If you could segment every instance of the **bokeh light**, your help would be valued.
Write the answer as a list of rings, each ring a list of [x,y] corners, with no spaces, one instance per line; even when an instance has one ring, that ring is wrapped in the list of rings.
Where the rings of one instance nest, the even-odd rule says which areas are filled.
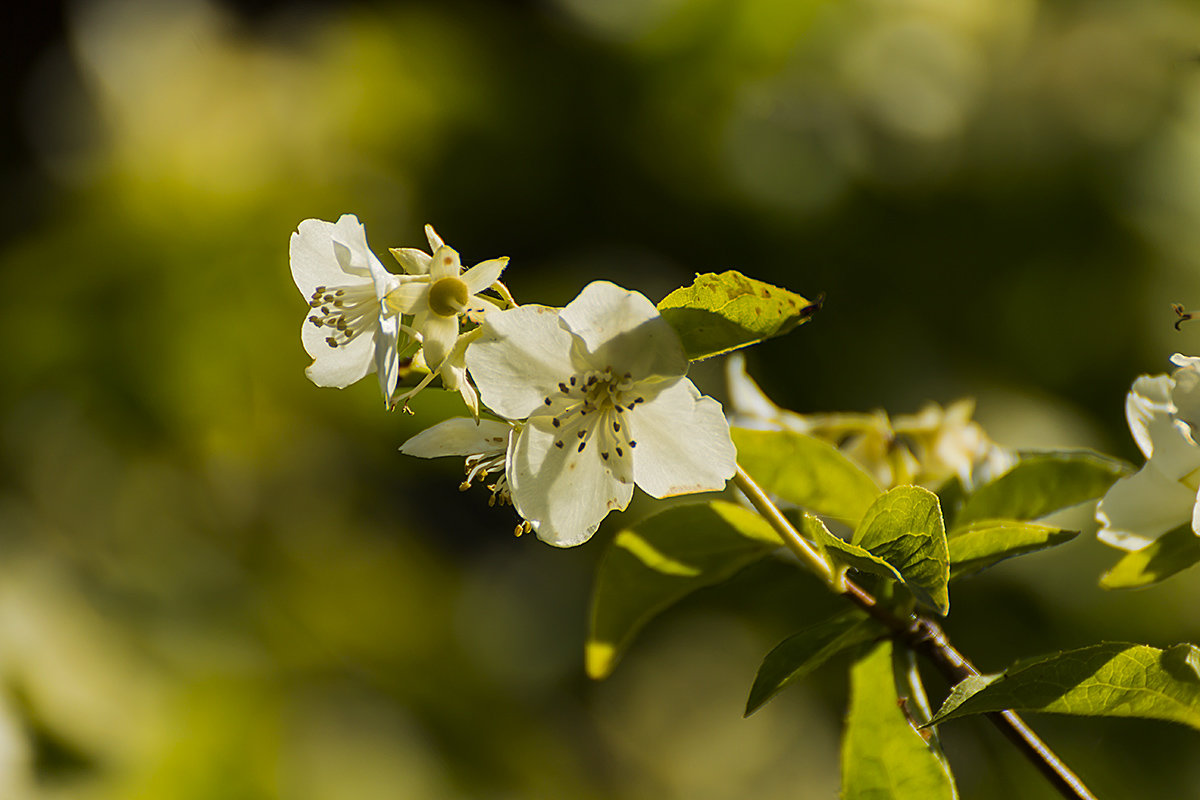
[[[733,268],[827,302],[812,324],[750,353],[751,371],[778,402],[799,411],[916,411],[924,401],[976,396],[979,418],[999,441],[1022,447],[1093,446],[1133,458],[1121,404],[1136,374],[1165,371],[1171,351],[1200,351],[1200,327],[1174,331],[1169,302],[1200,307],[1200,12],[1182,0],[1072,5],[1033,0],[718,0],[340,3],[99,0],[65,4],[10,81],[9,217],[0,246],[9,347],[0,394],[0,785],[2,798],[706,798],[832,796],[846,678],[830,668],[744,721],[740,715],[758,660],[779,640],[833,608],[821,592],[772,561],[689,600],[650,626],[609,681],[590,685],[581,666],[591,574],[612,531],[656,506],[642,499],[585,547],[561,552],[511,535],[511,512],[488,510],[485,493],[458,494],[459,465],[402,458],[397,446],[430,421],[460,412],[459,399],[430,390],[414,402],[415,418],[384,411],[371,384],[338,391],[313,387],[297,334],[306,309],[287,272],[287,237],[303,218],[358,214],[376,250],[418,244],[429,221],[471,262],[508,254],[507,282],[522,301],[564,303],[592,278],[611,278],[657,299],[698,272]],[[984,668],[1105,638],[1168,644],[1200,638],[1195,574],[1137,594],[1102,593],[1095,580],[1114,556],[1086,534],[1060,550],[1005,564],[957,586],[949,630]],[[1032,721],[1102,796],[1189,797],[1199,781],[1191,732],[1123,721],[1097,724],[1039,718]],[[1047,789],[987,728],[964,723],[944,730],[965,797],[1035,797]],[[704,390],[721,395],[719,365],[693,371]]]

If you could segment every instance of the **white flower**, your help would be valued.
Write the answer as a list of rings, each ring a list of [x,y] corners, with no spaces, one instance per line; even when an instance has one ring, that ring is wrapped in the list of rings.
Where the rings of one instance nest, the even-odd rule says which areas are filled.
[[[312,309],[302,326],[302,341],[313,362],[305,372],[316,385],[343,388],[377,370],[385,398],[395,389],[399,368],[397,352],[401,327],[399,317],[388,308],[386,297],[400,286],[403,279],[388,272],[368,248],[364,227],[354,215],[346,214],[333,223],[315,219],[304,220],[290,239],[290,262],[293,279]]]
[[[1200,419],[1200,359],[1174,354],[1170,361],[1179,368],[1172,375],[1142,376],[1135,381],[1126,398],[1126,415],[1134,440],[1148,461],[1139,471],[1114,483],[1096,508],[1096,518],[1102,525],[1097,537],[1112,546],[1131,551],[1143,548],[1168,531],[1188,523],[1200,535],[1200,508],[1197,504],[1197,490],[1200,485],[1200,447],[1197,442]]]
[[[467,490],[475,480],[483,481],[494,475],[495,481],[487,485],[491,493],[489,505],[505,505],[511,503],[511,494],[507,474],[507,467],[518,427],[512,423],[462,418],[453,418],[438,424],[407,440],[400,448],[402,453],[422,458],[434,458],[446,456],[465,456],[466,477],[459,490]],[[514,530],[518,536],[532,529],[531,523],[523,521]]]
[[[786,430],[813,436],[833,444],[865,470],[883,487],[917,483],[936,488],[952,476],[957,476],[965,489],[969,491],[1009,470],[1018,461],[1015,454],[990,440],[980,425],[971,419],[975,404],[969,400],[961,400],[945,408],[930,402],[918,414],[897,416],[893,419],[883,412],[818,414],[802,415],[779,407],[766,396],[745,370],[745,361],[741,354],[735,354],[727,360],[727,379],[735,424],[745,427],[773,430]]]
[[[388,306],[397,313],[413,314],[412,328],[420,338],[422,357],[431,374],[440,374],[447,389],[460,391],[473,413],[477,414],[474,392],[466,381],[462,357],[466,343],[459,347],[460,315],[479,323],[487,311],[495,306],[492,300],[481,297],[480,293],[496,283],[508,262],[507,257],[486,260],[463,272],[459,253],[445,245],[431,225],[426,225],[425,231],[430,244],[431,254],[412,248],[391,249],[392,254],[408,273],[406,281],[388,296]],[[426,386],[426,382],[396,398],[395,403],[409,399]]]
[[[969,491],[1000,476],[1017,463],[1018,458],[1014,452],[993,442],[978,423],[972,420],[974,400],[962,399],[944,408],[931,402],[915,415],[901,415],[894,418],[893,429],[899,437],[908,439],[918,456],[919,468],[918,476],[923,482],[938,483],[950,476],[957,476],[964,489]]]
[[[507,456],[507,478],[517,512],[532,523],[540,538],[556,546],[572,546],[587,541],[610,510],[627,507],[635,483],[654,498],[721,489],[735,470],[735,453],[720,405],[700,392],[684,377],[689,363],[677,335],[645,297],[607,282],[593,282],[561,312],[538,305],[488,313],[479,339],[466,350],[466,364],[486,406],[509,420],[526,420]]]

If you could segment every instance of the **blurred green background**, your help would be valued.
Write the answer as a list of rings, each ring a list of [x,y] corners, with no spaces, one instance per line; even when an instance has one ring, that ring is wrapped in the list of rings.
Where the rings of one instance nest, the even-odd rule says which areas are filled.
[[[734,268],[827,302],[811,324],[750,354],[751,371],[780,403],[797,410],[916,410],[922,401],[977,396],[980,420],[1001,443],[1024,447],[1093,446],[1133,459],[1122,396],[1137,373],[1165,371],[1171,351],[1200,352],[1200,322],[1175,332],[1169,302],[1200,306],[1200,9],[1188,1],[1042,2],[1026,0],[546,0],[542,2],[305,3],[100,0],[38,5],[37,27],[8,26],[2,284],[9,345],[0,382],[0,798],[299,798],[785,798],[835,796],[844,677],[832,668],[743,721],[740,713],[759,658],[782,637],[833,609],[832,601],[785,565],[766,563],[690,600],[651,625],[609,681],[590,685],[581,668],[591,574],[619,515],[587,546],[562,552],[511,534],[511,512],[487,510],[485,490],[459,495],[460,464],[404,459],[396,447],[420,427],[460,410],[458,398],[426,391],[411,417],[383,411],[373,380],[340,392],[311,386],[298,334],[306,308],[288,275],[287,238],[303,218],[358,214],[376,251],[420,244],[428,221],[470,262],[508,254],[507,282],[521,302],[565,303],[590,279],[609,278],[658,299],[699,272]],[[1004,564],[958,586],[947,628],[984,670],[1020,657],[1107,640],[1200,641],[1200,576],[1189,572],[1144,593],[1102,593],[1095,578],[1117,555],[1086,535],[1056,551]],[[1035,717],[1031,721],[1102,797],[1200,796],[1196,732],[1162,724]],[[965,720],[942,730],[965,799],[1055,796],[987,725]],[[702,389],[721,396],[720,366],[695,371]],[[636,501],[627,519],[654,508]]]

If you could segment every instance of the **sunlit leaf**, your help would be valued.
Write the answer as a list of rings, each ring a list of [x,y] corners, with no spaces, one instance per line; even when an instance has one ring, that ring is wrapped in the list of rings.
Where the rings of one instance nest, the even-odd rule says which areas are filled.
[[[1195,534],[1189,522],[1168,532],[1144,548],[1126,554],[1101,578],[1100,585],[1105,589],[1136,588],[1153,585],[1197,563],[1200,559],[1200,537]]]
[[[978,489],[969,496],[955,518],[955,528],[982,519],[1002,519],[1031,520],[1040,518],[1059,510],[1102,496],[1114,482],[1132,471],[1127,463],[1086,451],[1043,452],[1027,456],[1005,474]]]
[[[885,632],[881,626],[860,611],[851,611],[820,623],[785,639],[767,654],[760,666],[748,698],[745,714],[750,715],[785,687],[801,679],[843,651],[876,638]]]
[[[721,582],[782,544],[774,530],[759,515],[738,505],[722,501],[677,506],[643,520],[617,534],[599,563],[592,601],[591,628],[586,645],[586,665],[589,676],[598,679],[608,676],[638,630],[656,614],[698,588]]]
[[[785,334],[810,318],[820,306],[797,294],[745,276],[735,270],[721,273],[698,274],[692,285],[674,290],[657,305],[661,315],[679,334],[690,359],[699,360],[737,349],[765,339]]]
[[[1079,533],[1041,524],[1014,520],[984,520],[950,531],[948,542],[952,578],[961,577],[978,571],[1007,558],[1040,550],[1069,541]]]
[[[1021,662],[1000,674],[971,677],[958,684],[934,718],[934,723],[963,716],[1007,709],[1087,716],[1139,717],[1179,722],[1200,729],[1200,648],[1186,643],[1163,650],[1148,646],[1124,643],[1103,643],[1084,648]]]
[[[830,444],[810,436],[788,431],[762,431],[734,427],[732,433],[740,464],[767,492],[810,511],[833,517],[851,524],[856,523],[881,491],[870,475]]]
[[[940,800],[957,797],[953,779],[947,767],[936,751],[907,717],[897,693],[892,664],[892,642],[884,641],[876,645],[854,665],[851,671],[851,699],[842,749],[842,799],[853,800]]]
[[[937,496],[927,489],[915,486],[901,486],[892,489],[877,499],[867,511],[855,531],[850,543],[865,549],[893,566],[902,577],[904,583],[919,601],[945,615],[949,610],[948,584],[949,576],[949,558],[945,528]]]
[[[903,583],[904,577],[895,567],[866,549],[850,543],[834,535],[817,516],[801,512],[789,512],[785,515],[794,522],[805,538],[813,542],[827,559],[833,564],[836,572],[841,575],[849,568],[881,576],[889,580]]]

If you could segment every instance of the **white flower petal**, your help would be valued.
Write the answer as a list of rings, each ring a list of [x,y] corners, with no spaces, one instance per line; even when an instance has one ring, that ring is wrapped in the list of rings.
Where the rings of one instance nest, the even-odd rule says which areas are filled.
[[[747,374],[743,353],[735,353],[726,358],[726,378],[731,409],[736,415],[744,415],[762,421],[774,420],[782,410],[769,399],[754,380]]]
[[[1190,425],[1193,431],[1200,431],[1200,369],[1197,369],[1197,364],[1200,360],[1176,354],[1171,359],[1181,367],[1173,374],[1174,387],[1171,393],[1171,400],[1176,409],[1176,416]]]
[[[408,275],[416,276],[427,275],[430,269],[431,259],[429,254],[414,248],[391,248],[389,251]]]
[[[459,323],[457,316],[443,317],[427,311],[414,321],[414,327],[422,333],[422,350],[427,364],[431,370],[438,370],[453,349],[458,339]]]
[[[1169,361],[1178,368],[1195,369],[1200,368],[1200,357],[1187,356],[1180,353],[1175,353],[1170,357]]]
[[[351,286],[368,282],[368,277],[348,274],[343,270],[334,254],[333,239],[337,225],[317,219],[308,219],[300,223],[296,232],[291,235],[289,245],[290,266],[294,282],[307,300],[319,286]],[[352,215],[346,215],[356,222]]]
[[[343,388],[356,382],[375,369],[373,357],[374,339],[372,334],[363,333],[345,345],[331,348],[326,341],[329,332],[329,328],[318,328],[306,320],[302,328],[302,341],[306,350],[315,360],[306,370],[306,374],[317,386]]]
[[[440,248],[444,246],[444,242],[434,229],[432,225],[426,224],[424,229],[430,248],[430,252],[435,252]]]
[[[459,337],[452,351],[443,363],[440,372],[443,386],[446,390],[459,392],[464,402],[471,411],[473,417],[477,420],[479,415],[478,396],[467,376],[464,357],[466,348],[478,337],[478,328]]]
[[[1149,421],[1146,430],[1152,452],[1149,459],[1161,473],[1174,480],[1178,480],[1200,468],[1200,449],[1192,439],[1189,426],[1182,421],[1171,417],[1155,417]]]
[[[455,367],[453,368],[457,385],[457,389],[465,404],[471,412],[473,417],[478,419],[479,415],[479,404],[478,395],[474,387],[468,379],[467,381],[465,367]]]
[[[576,438],[562,447],[556,447],[555,442],[572,436],[543,424],[531,424],[523,428],[512,451],[507,472],[514,506],[522,517],[533,522],[539,539],[560,547],[576,546],[589,539],[609,512],[626,508],[632,496],[633,485],[616,480],[604,465],[594,442],[579,451]]]
[[[560,323],[557,310],[544,306],[524,305],[514,309],[489,313],[480,329],[480,338],[466,351],[466,365],[480,392],[484,404],[500,415],[512,419],[523,419],[537,409],[560,382],[577,372],[571,357],[573,337]]]
[[[1194,501],[1191,524],[1193,532],[1200,536],[1200,491],[1199,489],[1197,495]]]
[[[683,379],[653,399],[624,415],[630,427],[630,436],[637,443],[633,456],[634,475],[637,485],[653,497],[659,498],[687,493],[720,490],[734,473],[736,453],[720,404],[711,398],[702,396],[689,379]]]
[[[436,425],[407,440],[399,449],[403,454],[424,458],[433,458],[445,456],[466,456],[494,452],[502,452],[506,446],[511,426],[506,423],[489,420],[476,421],[466,418],[452,418]]]
[[[379,329],[375,339],[374,356],[375,370],[379,376],[380,386],[385,402],[394,394],[399,376],[399,360],[398,355],[400,332],[400,320],[398,315],[381,315],[379,321]]]
[[[413,314],[428,307],[428,296],[431,283],[427,280],[414,279],[400,282],[386,294],[386,303],[391,310],[398,313]]]
[[[401,281],[399,277],[386,270],[383,265],[373,253],[368,250],[368,267],[376,292],[376,297],[381,300],[400,285]]]
[[[1013,468],[1019,461],[1019,457],[1015,452],[999,446],[993,445],[988,450],[984,458],[974,466],[969,481],[963,485],[969,491],[995,480]]]
[[[1125,550],[1137,550],[1152,542],[1164,533],[1192,520],[1196,497],[1196,492],[1163,474],[1151,464],[1146,464],[1139,472],[1119,480],[1112,486],[1098,505],[1095,514],[1102,527],[1097,535],[1102,541]]]
[[[560,313],[565,326],[582,340],[595,366],[601,369],[611,365],[620,372],[630,372],[637,381],[653,376],[673,377],[685,374],[689,363],[677,333],[659,314],[654,305],[644,296],[606,281],[590,282]]]
[[[367,243],[365,228],[354,214],[344,214],[334,223],[332,231],[333,249],[335,256],[343,271],[351,274],[369,277],[371,273],[371,260],[375,258]]]
[[[470,294],[474,295],[487,289],[495,283],[507,265],[509,260],[506,256],[501,258],[493,259],[479,263],[462,274],[461,278],[467,286]]]
[[[451,277],[458,277],[461,271],[461,264],[459,255],[453,248],[442,246],[435,251],[430,266],[430,278],[432,282]]]
[[[1150,458],[1153,452],[1153,446],[1149,430],[1151,423],[1155,420],[1169,419],[1176,409],[1170,398],[1175,382],[1167,375],[1150,376],[1144,375],[1136,379],[1126,397],[1126,416],[1133,438],[1145,457]]]

